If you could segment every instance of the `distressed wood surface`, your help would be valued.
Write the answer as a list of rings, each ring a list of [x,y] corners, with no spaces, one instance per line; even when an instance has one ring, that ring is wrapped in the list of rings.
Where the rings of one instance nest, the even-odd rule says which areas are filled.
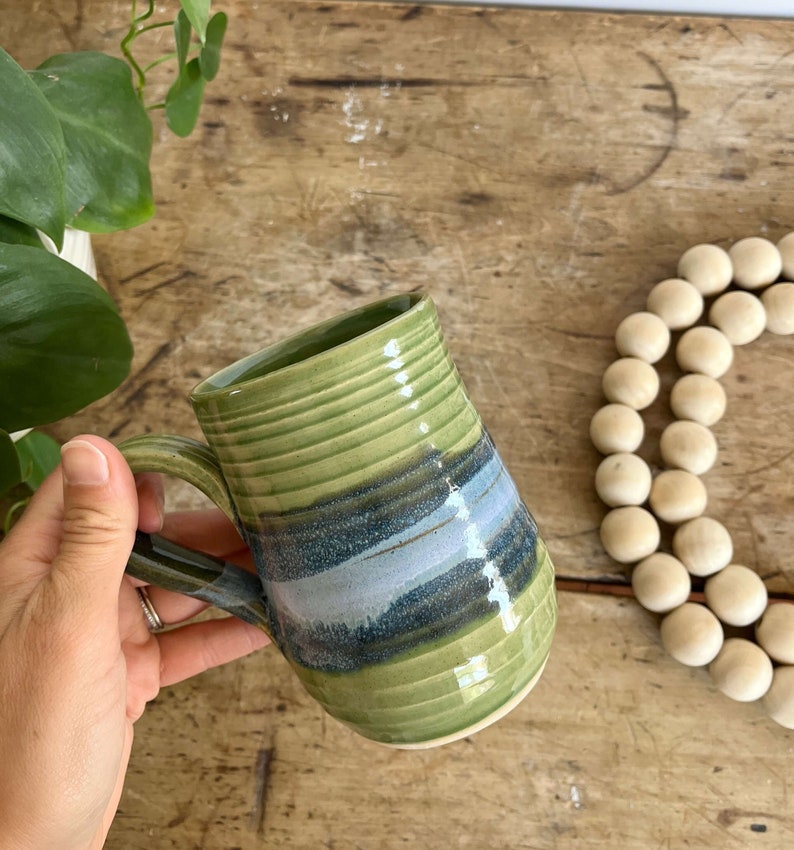
[[[195,136],[179,141],[156,123],[154,173],[158,215],[141,229],[95,239],[100,276],[127,319],[136,349],[132,376],[118,392],[51,430],[62,439],[84,429],[119,439],[148,430],[198,435],[185,395],[201,376],[302,326],[391,292],[424,288],[436,298],[452,352],[474,399],[543,531],[561,575],[619,579],[625,572],[603,553],[597,533],[604,509],[591,490],[598,457],[588,441],[588,422],[601,403],[600,376],[615,354],[612,337],[619,319],[643,306],[651,285],[674,274],[678,256],[691,245],[763,234],[775,240],[794,227],[794,197],[787,189],[794,158],[794,23],[359,3],[217,2],[231,15],[227,49]],[[449,748],[417,754],[386,751],[359,740],[319,712],[273,649],[163,692],[139,724],[126,792],[107,846],[113,850],[181,848],[571,848],[790,847],[794,830],[788,793],[794,735],[768,722],[759,706],[734,704],[714,691],[705,671],[680,668],[661,652],[656,621],[629,600],[562,593],[558,636],[547,671],[530,699],[495,727]],[[792,503],[794,340],[765,337],[738,352],[728,377],[729,412],[715,430],[722,453],[709,475],[710,509],[734,534],[737,560],[756,568],[776,592],[794,591]],[[28,67],[60,49],[117,49],[127,5],[120,2],[0,2],[3,45]],[[649,413],[645,455],[654,461],[659,432],[669,419],[664,394]],[[174,503],[194,503],[194,495],[174,487]],[[663,369],[666,390],[675,374],[668,358]]]

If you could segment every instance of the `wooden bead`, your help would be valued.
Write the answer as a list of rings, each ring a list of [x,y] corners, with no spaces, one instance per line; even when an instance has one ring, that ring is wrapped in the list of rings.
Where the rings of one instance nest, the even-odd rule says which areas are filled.
[[[603,519],[600,530],[602,544],[609,555],[616,561],[623,563],[633,563],[641,560],[657,550],[660,540],[660,531],[655,518],[646,509],[635,506],[627,506],[613,509]]]
[[[743,345],[751,342],[760,337],[766,326],[766,312],[761,301],[749,292],[741,291],[732,291],[722,295],[713,303],[709,313],[709,319],[711,323],[723,332],[732,345]]]
[[[766,329],[775,334],[786,335],[794,333],[794,283],[783,282],[769,287],[761,294],[761,300],[766,312]],[[794,254],[794,240],[792,246],[792,254]],[[791,262],[794,264],[794,257]]]
[[[716,439],[710,429],[696,421],[680,420],[669,423],[660,436],[660,452],[666,466],[685,470],[695,475],[703,475],[712,467],[716,460],[718,452]]]
[[[691,590],[691,578],[683,564],[673,556],[662,552],[656,552],[634,566],[631,578],[633,592],[640,604],[646,609],[656,613],[666,613],[686,602]]]
[[[784,664],[794,664],[794,604],[777,603],[769,606],[763,615],[756,628],[756,638],[759,643],[774,661]]]
[[[676,529],[672,541],[673,552],[686,567],[692,575],[703,577],[714,574],[730,563],[733,553],[732,540],[728,531],[721,523],[709,517],[700,516],[685,523]]]
[[[749,702],[760,699],[768,690],[773,680],[773,667],[771,661],[761,647],[751,641],[741,638],[728,638],[724,643],[719,653],[709,667],[709,672],[716,686],[720,691],[736,701]]]
[[[714,295],[721,292],[727,288],[733,278],[733,267],[730,257],[726,251],[718,246],[711,244],[699,244],[685,251],[679,261],[677,271],[678,276],[693,284],[703,296]]]
[[[782,267],[782,273],[787,280],[794,280],[794,232],[790,232],[780,239],[776,246],[781,255]]]
[[[604,372],[602,383],[604,395],[609,402],[624,404],[636,410],[647,408],[655,399],[659,390],[659,376],[654,367],[639,358],[625,357],[613,362]]]
[[[758,574],[745,566],[737,564],[730,564],[723,569],[710,577],[705,583],[704,594],[706,603],[719,619],[726,624],[736,626],[746,626],[756,622],[763,614],[767,606],[768,596],[766,587]]]
[[[700,373],[716,379],[725,374],[731,366],[733,359],[733,347],[725,335],[718,329],[706,326],[698,326],[686,331],[679,340],[676,349],[676,359],[681,369],[685,371]]]
[[[770,718],[787,729],[794,729],[794,666],[782,666],[774,670],[772,684],[763,698],[763,705]]]
[[[782,268],[782,259],[778,248],[769,240],[759,237],[748,237],[737,242],[730,248],[728,252],[733,265],[733,280],[737,286],[747,289],[757,289],[774,282],[780,275]]]
[[[652,511],[662,521],[670,523],[680,523],[700,516],[707,506],[707,491],[702,481],[696,475],[681,469],[665,470],[657,475],[651,486],[649,500]]]
[[[616,453],[604,458],[597,469],[595,477],[595,488],[602,501],[610,507],[633,505],[639,505],[646,501],[650,490],[652,478],[651,472],[646,462],[636,454],[628,453]]]
[[[727,404],[727,397],[724,389],[718,381],[706,375],[693,373],[682,376],[673,386],[670,395],[670,405],[674,415],[680,419],[687,419],[695,421],[707,427],[713,425],[721,419],[725,412]]]
[[[687,602],[665,616],[660,626],[662,643],[668,653],[676,660],[683,664],[694,667],[707,665],[718,655],[723,643],[723,629],[716,616],[702,604]]]
[[[590,437],[597,450],[603,454],[610,454],[618,452],[633,452],[641,445],[644,435],[644,424],[641,416],[634,409],[622,404],[608,404],[598,410],[591,419],[590,428]]]
[[[702,314],[704,306],[703,297],[693,285],[684,279],[672,278],[660,282],[654,286],[648,296],[646,304],[648,311],[657,315],[661,318],[669,329],[678,330],[689,327],[695,323]]]
[[[669,348],[670,340],[670,333],[668,327],[660,317],[650,312],[637,312],[626,317],[618,326],[615,336],[616,348],[622,356],[638,358],[649,363],[654,363],[661,359]]]

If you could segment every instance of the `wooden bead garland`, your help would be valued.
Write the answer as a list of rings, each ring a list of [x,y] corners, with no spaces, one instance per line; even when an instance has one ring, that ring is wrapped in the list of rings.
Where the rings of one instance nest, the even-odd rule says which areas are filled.
[[[672,544],[673,552],[686,566],[691,575],[702,577],[709,576],[722,569],[730,563],[733,553],[732,540],[728,531],[722,524],[712,518],[700,516],[679,526],[673,535]]]
[[[756,639],[773,660],[782,664],[794,665],[794,606],[779,604],[768,607],[756,628]]]
[[[709,428],[699,422],[682,419],[670,423],[660,435],[660,450],[662,458],[667,467],[679,468],[699,476],[708,471],[716,461],[718,450],[716,440]]]
[[[680,368],[684,371],[700,373],[715,379],[722,377],[728,370],[732,364],[733,358],[733,348],[727,337],[718,329],[707,326],[696,326],[685,332],[681,337],[676,347],[676,359]]]
[[[591,418],[590,439],[604,456],[596,474],[596,492],[611,509],[602,520],[601,537],[605,550],[617,562],[634,565],[631,578],[634,595],[645,608],[661,615],[661,641],[667,651],[680,662],[692,666],[707,666],[716,687],[735,701],[761,701],[768,715],[779,724],[794,730],[794,605],[769,603],[766,586],[754,570],[733,562],[733,545],[728,528],[705,514],[708,494],[700,477],[714,465],[719,448],[710,429],[726,412],[726,394],[718,380],[732,367],[734,346],[749,344],[766,330],[776,334],[794,334],[794,281],[794,245],[794,231],[776,243],[757,236],[739,240],[727,251],[709,243],[693,246],[680,257],[676,277],[660,281],[649,293],[645,310],[623,318],[615,335],[619,358],[605,372],[602,387],[608,402]],[[670,407],[676,419],[661,433],[660,452],[665,468],[653,471],[637,453],[646,433],[639,412],[649,406],[659,393],[660,381],[653,364],[662,359],[672,344],[682,375],[671,388]],[[659,550],[662,536],[657,520],[674,526],[670,553]],[[705,579],[703,604],[690,601],[693,576]],[[725,637],[724,627],[754,629],[755,638]],[[674,342],[670,332],[681,332]]]
[[[787,665],[778,667],[774,670],[772,684],[763,698],[764,707],[771,718],[781,725],[790,729],[794,728],[794,666]]]
[[[615,334],[616,347],[619,353],[625,357],[633,357],[638,358],[650,364],[657,362],[667,352],[670,342],[670,332],[666,324],[659,316],[649,312],[639,312],[630,315],[620,323]]]
[[[695,373],[683,375],[672,387],[670,398],[670,405],[673,413],[679,420],[691,420],[708,427],[715,424],[721,419],[725,412],[727,404],[727,397],[721,384],[716,380],[706,375]]]
[[[766,311],[761,301],[749,292],[741,291],[731,291],[722,295],[714,301],[709,312],[709,321],[721,331],[733,346],[744,345],[753,341],[760,337],[766,327]]]
[[[634,567],[631,578],[634,595],[645,608],[656,613],[666,613],[682,605],[688,598],[691,591],[691,578],[686,568],[678,559],[666,553],[656,551]]]
[[[722,647],[724,640],[723,630],[716,616],[705,606],[697,603],[686,602],[664,617],[661,623],[661,640],[668,653],[678,661],[688,666],[702,666],[710,663],[717,655]]]
[[[676,330],[689,327],[697,321],[703,311],[704,305],[703,297],[694,285],[682,279],[673,278],[665,280],[655,285],[649,294],[647,301],[647,310],[660,317],[669,330]]]
[[[705,486],[699,477],[681,469],[673,469],[660,472],[652,482],[649,498],[650,506],[654,514],[661,520],[668,523],[679,523],[700,516],[706,508],[707,494]]]
[[[759,645],[741,638],[730,638],[724,642],[718,654],[709,667],[709,671],[718,689],[734,700],[745,702],[759,700],[768,690],[773,680],[773,666],[769,657]]]
[[[710,244],[700,244],[688,249],[679,260],[677,272],[679,277],[690,282],[705,297],[717,294],[723,291],[730,285],[733,275],[733,265],[729,254],[723,249],[718,246]],[[792,247],[794,255],[794,243]]]
[[[761,300],[766,312],[766,330],[776,334],[785,335],[794,333],[794,283],[784,282],[770,287],[762,293]],[[794,257],[791,262],[794,264]]]
[[[655,518],[649,511],[637,506],[624,506],[613,509],[602,521],[600,532],[603,546],[613,559],[621,563],[634,563],[655,552],[658,548],[660,541],[660,531]]]
[[[734,626],[746,626],[755,623],[765,612],[768,602],[768,596],[766,587],[758,574],[743,565],[730,564],[706,580],[704,594],[707,604],[723,623]]]
[[[780,252],[776,246],[768,240],[758,237],[749,237],[736,242],[728,251],[733,267],[733,282],[741,288],[754,290],[772,283],[779,277],[782,269],[782,258]]]
[[[606,456],[596,471],[595,484],[597,493],[603,502],[611,507],[643,504],[647,499],[650,492],[652,480],[651,470],[642,458],[633,453],[621,452]]]
[[[606,370],[603,376],[603,392],[608,401],[625,405],[635,410],[640,410],[649,406],[655,399],[659,390],[659,376],[653,366],[638,358],[632,357],[624,357],[613,362]]]
[[[590,437],[596,448],[602,453],[606,455],[618,452],[633,452],[641,445],[644,435],[644,423],[637,411],[625,405],[619,404],[608,404],[595,413],[590,424]]]
[[[776,247],[780,253],[782,264],[782,274],[785,280],[794,280],[794,231],[781,238]]]

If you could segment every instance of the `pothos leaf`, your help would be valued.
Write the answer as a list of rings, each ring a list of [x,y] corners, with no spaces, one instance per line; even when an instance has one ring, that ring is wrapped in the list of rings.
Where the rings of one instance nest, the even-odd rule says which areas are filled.
[[[65,166],[65,144],[60,124],[54,112],[28,75],[5,51],[0,48],[0,144],[0,214],[44,231],[60,249],[66,222],[64,196]]]
[[[42,242],[35,228],[0,214],[0,242],[14,243],[42,247]]]
[[[202,75],[198,58],[194,58],[186,64],[167,93],[165,104],[166,117],[168,125],[173,132],[182,137],[188,136],[194,128],[197,122],[206,81]]]
[[[217,74],[220,65],[221,49],[228,22],[227,14],[218,11],[210,20],[207,28],[206,41],[199,54],[199,61],[202,75],[207,82],[213,80]]]
[[[94,232],[108,232],[133,227],[149,219],[154,211],[149,163],[152,144],[151,121],[134,90],[129,67],[125,62],[98,52],[79,52],[52,56],[30,75],[51,106],[61,125],[67,150],[66,175],[66,200],[68,213],[75,227]]]
[[[21,480],[32,490],[36,490],[50,473],[56,468],[60,461],[60,447],[59,443],[44,433],[34,430],[15,443],[21,474]]]
[[[209,19],[211,0],[180,0],[180,4],[193,28],[196,32],[203,46],[206,39],[206,32]]]
[[[0,244],[0,427],[9,431],[51,422],[74,413],[115,389],[128,374],[132,355],[132,346],[124,323],[111,298],[90,276],[49,252],[25,245]]]
[[[190,46],[191,34],[191,25],[183,9],[180,10],[174,22],[174,33],[178,65],[180,73],[186,63]]]

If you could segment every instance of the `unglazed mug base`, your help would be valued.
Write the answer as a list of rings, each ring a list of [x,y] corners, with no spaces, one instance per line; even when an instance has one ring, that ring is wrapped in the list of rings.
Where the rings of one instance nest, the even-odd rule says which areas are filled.
[[[474,734],[484,729],[498,721],[516,708],[533,689],[543,674],[549,655],[547,655],[536,674],[521,691],[516,694],[498,709],[478,722],[457,732],[438,738],[416,743],[388,743],[377,741],[371,741],[378,745],[391,749],[414,750],[430,749],[452,743]]]

